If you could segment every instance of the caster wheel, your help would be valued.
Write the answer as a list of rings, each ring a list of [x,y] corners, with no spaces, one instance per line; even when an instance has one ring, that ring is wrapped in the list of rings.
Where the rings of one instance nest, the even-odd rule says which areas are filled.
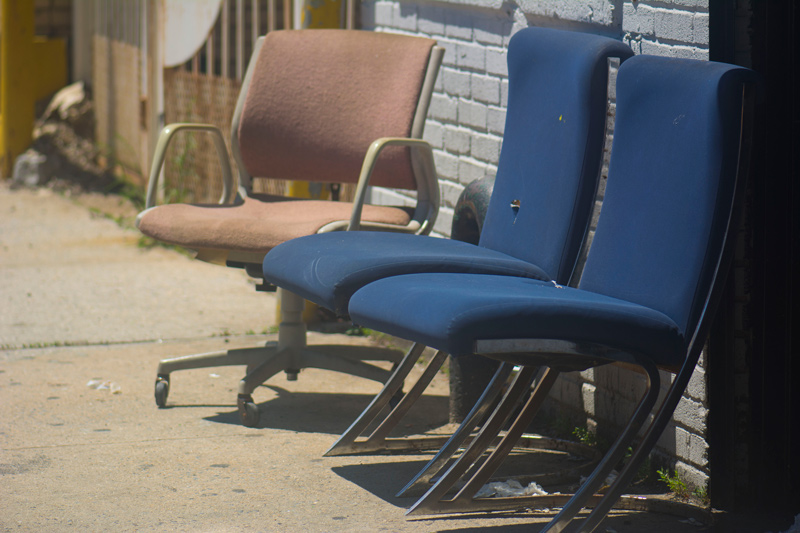
[[[260,415],[258,407],[253,401],[252,397],[248,395],[240,395],[237,401],[238,410],[242,424],[247,427],[256,427],[259,421]]]
[[[169,382],[167,378],[159,376],[157,379],[155,386],[155,397],[156,403],[159,408],[165,408],[167,399],[169,392]]]

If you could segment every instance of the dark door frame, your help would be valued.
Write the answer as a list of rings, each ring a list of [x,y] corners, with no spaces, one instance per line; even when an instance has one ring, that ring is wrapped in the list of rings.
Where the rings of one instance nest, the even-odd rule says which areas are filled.
[[[737,512],[790,516],[800,513],[800,339],[794,331],[800,331],[800,166],[800,3],[793,0],[710,0],[710,59],[749,66],[763,77],[763,93],[757,107],[751,168],[745,213],[735,265],[728,280],[726,293],[709,339],[708,363],[710,494],[712,507]]]

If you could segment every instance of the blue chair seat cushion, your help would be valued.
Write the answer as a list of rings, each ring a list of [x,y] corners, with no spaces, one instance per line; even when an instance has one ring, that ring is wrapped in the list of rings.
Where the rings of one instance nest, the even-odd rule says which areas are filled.
[[[505,276],[452,274],[414,274],[384,279],[366,286],[353,295],[349,308],[352,319],[360,325],[442,350],[456,356],[474,353],[476,341],[504,339],[552,339],[590,343],[648,357],[658,365],[673,367],[682,364],[686,349],[684,335],[674,321],[661,312],[630,302],[579,289],[558,286],[554,283]],[[530,364],[542,364],[532,360]]]
[[[321,234],[298,238],[279,245],[267,254],[263,263],[263,272],[266,280],[327,308],[342,316],[347,316],[349,299],[355,291],[372,282],[390,276],[418,273],[460,273],[491,274],[549,280],[550,276],[539,267],[501,252],[467,243],[434,237],[394,233],[359,231]]]

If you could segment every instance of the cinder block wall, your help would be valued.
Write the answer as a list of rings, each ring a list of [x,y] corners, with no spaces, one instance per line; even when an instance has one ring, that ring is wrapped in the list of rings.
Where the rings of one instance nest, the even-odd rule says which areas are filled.
[[[637,53],[708,60],[709,18],[707,0],[622,1],[618,0],[541,0],[534,1],[466,0],[435,1],[416,0],[367,0],[361,4],[362,25],[365,29],[427,36],[436,39],[446,52],[426,123],[425,137],[433,146],[441,186],[442,207],[434,232],[449,236],[454,206],[465,185],[476,179],[496,174],[504,126],[508,90],[506,52],[510,38],[516,31],[529,26],[541,26],[606,35],[626,42]],[[608,438],[613,438],[616,428],[632,411],[644,388],[643,378],[630,370],[608,367],[563,377],[553,391],[550,411],[566,416]],[[696,485],[705,485],[708,477],[707,446],[704,435],[707,410],[704,363],[702,359],[669,428],[659,441],[658,452],[676,461],[676,467],[686,480]],[[384,190],[373,190],[372,201],[411,204],[410,199]],[[671,376],[664,374],[661,378],[668,383]]]

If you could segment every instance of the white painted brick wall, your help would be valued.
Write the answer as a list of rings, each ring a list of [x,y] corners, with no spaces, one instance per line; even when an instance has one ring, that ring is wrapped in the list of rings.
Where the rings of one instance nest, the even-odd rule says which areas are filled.
[[[482,103],[500,105],[501,83],[499,78],[495,76],[476,74],[472,74],[470,77],[471,84],[470,88],[472,98],[477,101]],[[464,96],[469,96],[465,94]]]
[[[504,128],[508,91],[506,49],[512,34],[526,26],[535,25],[610,35],[627,43],[638,53],[707,60],[709,37],[708,0],[457,0],[443,1],[421,0],[368,0],[362,3],[362,24],[365,29],[423,35],[436,39],[446,51],[428,115],[425,137],[434,148],[434,157],[441,184],[442,209],[434,229],[436,234],[449,235],[453,208],[464,186],[474,180],[496,172]],[[590,428],[622,423],[644,391],[644,378],[635,372],[615,367],[603,367],[577,375],[563,374],[550,395],[557,408],[578,413]],[[701,360],[677,409],[672,423],[659,442],[658,450],[677,459],[677,469],[688,481],[700,485],[707,481],[707,445],[703,437],[707,410],[704,364]],[[385,203],[412,203],[401,195],[374,190],[370,200]],[[662,372],[662,377],[668,384],[670,376]]]
[[[708,1],[690,2],[680,0],[667,2],[624,2],[623,7],[622,24],[623,38],[630,43],[633,49],[638,53],[690,58],[702,60],[708,60],[709,24]]]

